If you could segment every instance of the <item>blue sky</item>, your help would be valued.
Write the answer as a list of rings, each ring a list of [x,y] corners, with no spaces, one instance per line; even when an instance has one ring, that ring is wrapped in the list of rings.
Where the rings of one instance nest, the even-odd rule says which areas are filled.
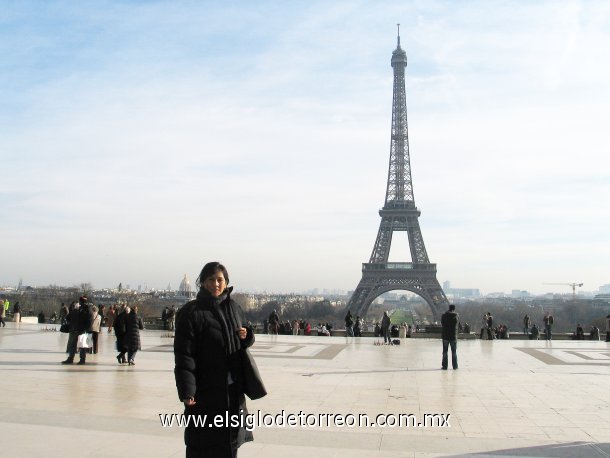
[[[610,3],[601,1],[517,1],[151,2],[0,2],[0,239],[0,284],[67,285],[90,281],[96,288],[124,284],[162,288],[187,274],[192,280],[205,261],[222,260],[228,267],[238,290],[299,291],[313,288],[354,289],[375,242],[387,178],[392,88],[391,52],[396,46],[396,23],[401,22],[401,43],[407,52],[407,100],[415,201],[422,212],[420,223],[430,259],[437,264],[439,281],[451,280],[453,287],[478,287],[484,292],[519,290],[570,292],[544,283],[583,282],[586,291],[610,282],[610,174],[609,143],[610,121]],[[390,259],[409,261],[405,234],[397,233]]]

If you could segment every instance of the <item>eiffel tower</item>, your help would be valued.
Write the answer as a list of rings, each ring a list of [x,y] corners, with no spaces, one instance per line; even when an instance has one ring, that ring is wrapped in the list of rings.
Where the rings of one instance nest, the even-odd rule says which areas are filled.
[[[365,316],[373,299],[390,290],[407,290],[421,296],[429,305],[435,318],[439,318],[448,304],[447,298],[436,277],[436,264],[430,263],[424,243],[418,219],[421,213],[415,206],[411,173],[408,134],[405,82],[405,69],[407,65],[406,52],[400,47],[400,36],[398,27],[397,47],[393,52],[391,60],[394,76],[390,159],[385,204],[379,212],[381,221],[376,241],[369,262],[362,265],[362,277],[348,304],[348,310],[357,310],[361,317]],[[407,231],[410,246],[411,262],[388,262],[392,238],[394,231]]]

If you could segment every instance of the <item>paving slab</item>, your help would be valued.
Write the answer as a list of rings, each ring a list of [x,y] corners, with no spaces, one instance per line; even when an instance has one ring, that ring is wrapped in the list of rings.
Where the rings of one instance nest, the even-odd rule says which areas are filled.
[[[281,418],[282,413],[318,420],[321,413],[327,424],[259,426],[254,431],[255,441],[240,447],[239,458],[285,457],[330,457],[533,456],[539,457],[610,456],[610,343],[596,341],[459,340],[459,370],[440,370],[441,342],[436,339],[405,339],[397,346],[374,345],[377,339],[366,337],[361,338],[258,335],[253,351],[269,392],[265,398],[247,403],[251,414]],[[99,354],[88,356],[86,365],[62,365],[68,336],[54,330],[56,326],[9,322],[0,332],[0,425],[1,437],[0,456],[15,457],[173,457],[184,456],[183,427],[163,427],[159,416],[183,413],[176,394],[173,372],[172,338],[164,331],[141,331],[142,350],[138,353],[135,366],[117,365],[113,335],[101,332]],[[369,426],[349,426],[335,422],[340,414],[345,420],[369,417]],[[371,425],[383,413],[403,425]]]

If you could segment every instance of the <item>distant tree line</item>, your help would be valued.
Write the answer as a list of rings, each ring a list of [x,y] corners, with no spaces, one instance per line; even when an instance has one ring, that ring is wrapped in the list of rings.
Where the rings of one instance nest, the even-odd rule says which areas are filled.
[[[335,307],[326,299],[321,301],[302,301],[286,303],[281,303],[277,301],[271,301],[264,304],[258,309],[244,311],[246,319],[254,323],[261,323],[268,318],[275,309],[283,322],[297,319],[306,321],[313,325],[319,323],[332,323],[335,327],[342,324],[346,312],[343,307]],[[239,298],[235,299],[239,302]]]
[[[554,318],[553,330],[557,332],[574,332],[578,322],[582,325],[586,333],[594,325],[605,331],[606,323],[606,317],[610,312],[610,304],[607,308],[596,306],[591,301],[559,302],[542,305],[533,305],[521,302],[517,302],[510,306],[486,303],[482,301],[473,301],[455,306],[462,323],[469,323],[473,331],[478,331],[481,326],[483,315],[489,311],[493,317],[494,325],[504,324],[508,326],[509,331],[521,331],[523,327],[523,319],[526,314],[531,318],[532,325],[537,324],[539,328],[543,328],[543,317],[548,310]]]

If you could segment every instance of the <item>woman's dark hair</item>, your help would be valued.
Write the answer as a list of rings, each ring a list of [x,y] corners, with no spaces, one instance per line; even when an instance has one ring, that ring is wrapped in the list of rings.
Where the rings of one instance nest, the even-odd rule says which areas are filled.
[[[222,272],[223,275],[227,284],[229,283],[229,276],[227,270],[225,266],[218,262],[208,262],[203,268],[196,281],[197,288],[201,288],[202,283],[209,277],[212,276],[218,272]]]

